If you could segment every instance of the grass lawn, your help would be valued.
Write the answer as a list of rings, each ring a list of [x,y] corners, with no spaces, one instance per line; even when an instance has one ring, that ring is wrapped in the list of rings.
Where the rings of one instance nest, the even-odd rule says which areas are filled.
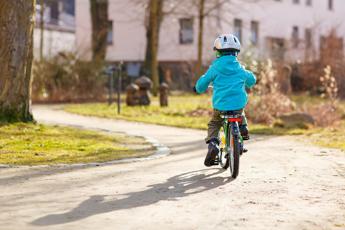
[[[342,150],[345,151],[345,121],[342,121],[338,126],[330,128],[322,129],[317,129],[312,132],[308,133],[307,134],[307,135],[311,141],[315,144],[325,147],[333,148],[337,148]]]
[[[116,104],[109,106],[105,103],[78,104],[72,105],[67,105],[65,108],[66,111],[83,115],[97,116],[100,117],[120,119],[156,124],[171,126],[192,128],[201,129],[206,129],[209,118],[208,116],[188,116],[188,113],[199,108],[204,109],[211,108],[211,100],[205,95],[199,96],[188,95],[184,96],[177,96],[169,97],[169,106],[164,108],[159,106],[157,98],[153,98],[151,106],[144,106],[128,107],[123,102],[120,116],[117,113],[117,108]]]
[[[153,153],[154,150],[150,144],[146,143],[144,139],[137,137],[133,137],[129,138],[123,135],[117,134],[116,135],[104,134],[94,131],[88,131],[71,128],[63,127],[40,125],[21,123],[5,124],[0,125],[0,164],[17,165],[48,165],[62,163],[70,164],[75,163],[102,162],[130,157],[145,156]]]
[[[198,96],[187,94],[188,95],[174,96],[169,96],[169,107],[160,107],[157,98],[153,98],[151,106],[143,106],[129,107],[124,104],[122,105],[121,114],[117,114],[117,106],[114,104],[110,106],[105,103],[72,104],[64,107],[66,111],[82,115],[104,117],[104,118],[121,119],[131,121],[135,121],[154,124],[187,128],[203,129],[203,130],[207,129],[207,124],[210,118],[209,114],[191,115],[192,112],[201,109],[211,109],[211,97],[207,95],[198,95]],[[252,124],[251,122],[250,127],[251,133],[258,134],[276,135],[285,134],[303,134],[306,130],[298,129],[289,130],[281,128],[273,128],[267,125],[261,124]]]
[[[192,112],[201,109],[207,109],[211,108],[211,98],[207,95],[195,95],[185,94],[187,95],[173,96],[169,96],[169,107],[163,108],[159,106],[157,98],[153,98],[151,106],[145,107],[129,107],[125,105],[122,105],[122,112],[119,116],[117,113],[117,109],[116,104],[109,106],[105,103],[100,103],[78,104],[66,105],[64,109],[69,112],[84,115],[126,120],[171,126],[180,127],[202,129],[206,129],[210,118],[208,114],[191,115]],[[343,121],[338,128],[323,129],[317,128],[308,130],[298,129],[274,128],[270,126],[262,124],[254,124],[250,123],[250,132],[253,134],[280,135],[306,135],[312,139],[315,143],[329,147],[336,147],[345,150],[345,145],[342,140],[345,140],[345,124]],[[293,96],[292,99],[298,104],[308,103],[312,104],[319,103],[323,101],[316,97],[311,97],[303,95]],[[340,107],[345,108],[345,103],[342,103]],[[335,138],[329,138],[330,135],[337,137]]]

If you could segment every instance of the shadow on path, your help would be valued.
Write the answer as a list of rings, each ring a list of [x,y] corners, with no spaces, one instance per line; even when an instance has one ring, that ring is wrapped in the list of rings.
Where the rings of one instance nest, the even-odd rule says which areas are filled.
[[[120,199],[112,198],[112,200],[104,201],[106,197],[105,195],[97,195],[93,196],[79,204],[79,206],[68,212],[64,213],[47,215],[33,221],[31,224],[39,226],[45,226],[63,224],[76,221],[87,218],[94,215],[120,210],[148,206],[165,200],[174,201],[178,198],[184,197],[213,189],[232,181],[229,177],[224,177],[216,176],[225,171],[220,169],[206,169],[202,170],[193,171],[181,174],[170,178],[164,183],[149,185],[147,190],[123,194],[127,197]]]

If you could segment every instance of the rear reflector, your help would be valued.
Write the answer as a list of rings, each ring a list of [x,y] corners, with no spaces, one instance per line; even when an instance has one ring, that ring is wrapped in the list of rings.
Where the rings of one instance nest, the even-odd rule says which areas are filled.
[[[240,118],[228,118],[228,121],[231,122],[240,122],[243,120]]]

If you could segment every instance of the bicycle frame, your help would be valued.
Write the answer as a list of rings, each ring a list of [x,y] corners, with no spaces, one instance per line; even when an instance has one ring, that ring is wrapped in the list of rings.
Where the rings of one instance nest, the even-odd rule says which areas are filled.
[[[230,147],[232,146],[231,139],[232,141],[232,136],[238,136],[240,140],[242,147],[243,145],[243,139],[240,133],[238,121],[239,122],[242,120],[239,118],[225,118],[224,121],[223,129],[225,138],[225,144],[226,152],[230,152],[228,151],[233,149]]]
[[[239,167],[240,155],[242,155],[243,149],[243,139],[241,135],[239,126],[239,122],[241,122],[242,118],[239,114],[227,114],[222,116],[224,119],[223,127],[224,135],[224,139],[222,136],[221,142],[221,146],[218,157],[218,164],[224,169],[230,168],[231,177],[235,179],[238,175],[239,171]]]

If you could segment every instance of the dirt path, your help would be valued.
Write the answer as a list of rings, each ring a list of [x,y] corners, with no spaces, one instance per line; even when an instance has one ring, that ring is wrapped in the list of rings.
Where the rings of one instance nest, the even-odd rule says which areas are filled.
[[[247,144],[249,152],[241,158],[240,174],[238,179],[232,181],[228,179],[229,172],[214,168],[208,169],[203,166],[203,162],[206,146],[203,142],[204,132],[191,130],[84,117],[72,115],[45,107],[35,107],[35,116],[39,121],[53,123],[75,125],[87,128],[99,128],[111,131],[129,130],[134,134],[143,134],[153,137],[171,148],[173,155],[149,161],[94,167],[69,168],[55,167],[23,168],[0,169],[0,229],[91,229],[244,229],[345,229],[345,153],[336,150],[322,149],[298,142],[286,137],[255,138]]]

